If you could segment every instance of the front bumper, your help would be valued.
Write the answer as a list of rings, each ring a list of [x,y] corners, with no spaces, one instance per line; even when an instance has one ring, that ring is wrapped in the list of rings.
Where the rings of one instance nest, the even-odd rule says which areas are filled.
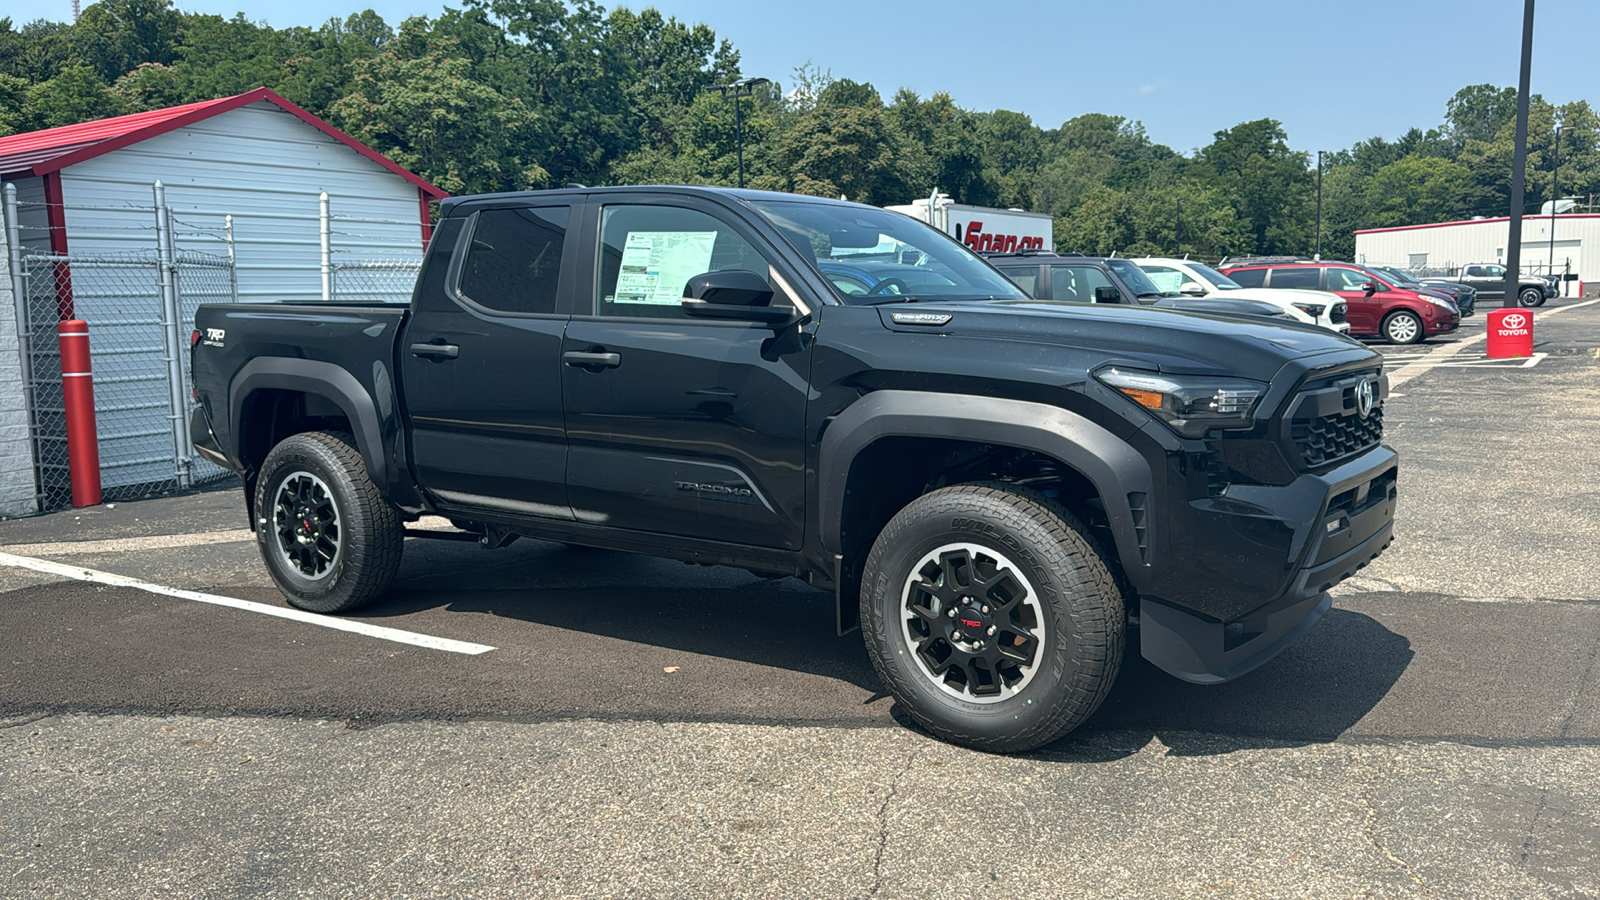
[[[1202,529],[1204,545],[1197,541],[1186,555],[1187,590],[1168,580],[1168,592],[1140,596],[1141,654],[1153,664],[1180,679],[1196,683],[1213,683],[1239,677],[1271,659],[1328,611],[1327,591],[1375,559],[1392,542],[1398,456],[1391,448],[1381,445],[1323,474],[1304,474],[1285,486],[1231,485],[1224,497],[1191,502],[1188,527]]]

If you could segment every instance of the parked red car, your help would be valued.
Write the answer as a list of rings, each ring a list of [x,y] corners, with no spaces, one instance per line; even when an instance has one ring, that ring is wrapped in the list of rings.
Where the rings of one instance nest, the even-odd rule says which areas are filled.
[[[1460,313],[1447,299],[1407,289],[1372,271],[1354,264],[1322,261],[1286,261],[1274,263],[1257,263],[1222,268],[1223,273],[1239,284],[1248,287],[1316,289],[1336,293],[1347,301],[1347,316],[1352,336],[1380,336],[1395,344],[1416,343],[1426,338],[1455,331],[1459,323]]]

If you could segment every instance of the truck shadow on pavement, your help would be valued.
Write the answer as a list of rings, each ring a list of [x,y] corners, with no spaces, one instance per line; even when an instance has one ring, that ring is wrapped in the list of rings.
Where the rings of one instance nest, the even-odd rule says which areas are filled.
[[[405,578],[385,602],[361,611],[363,618],[400,617],[431,610],[490,614],[604,639],[618,640],[729,663],[727,673],[739,680],[764,677],[740,664],[773,668],[840,681],[859,689],[861,695],[846,691],[833,702],[839,721],[882,716],[862,709],[886,696],[857,635],[835,636],[833,595],[790,579],[762,580],[735,570],[695,567],[608,551],[568,550],[546,546],[533,553],[538,563],[505,568],[505,576],[521,570],[521,585],[480,573],[446,590],[437,586],[453,578],[445,574]],[[1367,715],[1392,689],[1413,658],[1410,641],[1367,615],[1335,608],[1301,639],[1264,667],[1230,683],[1202,686],[1177,681],[1141,659],[1133,632],[1120,676],[1104,705],[1084,726],[1042,751],[1050,756],[1081,761],[1122,758],[1157,737],[1176,754],[1210,754],[1266,744],[1301,744],[1333,741]],[[642,687],[619,672],[617,691],[636,691]],[[911,721],[897,705],[890,714],[904,725]]]
[[[1364,718],[1393,688],[1414,657],[1410,641],[1364,614],[1336,608],[1283,653],[1260,668],[1234,681],[1215,685],[1193,685],[1173,678],[1142,659],[1131,640],[1121,675],[1106,701],[1084,726],[1042,751],[1066,759],[1114,759],[1134,753],[1156,737],[1175,755],[1207,755],[1266,745],[1291,746],[1334,741]],[[1114,732],[1123,734],[1114,749],[1095,737]]]

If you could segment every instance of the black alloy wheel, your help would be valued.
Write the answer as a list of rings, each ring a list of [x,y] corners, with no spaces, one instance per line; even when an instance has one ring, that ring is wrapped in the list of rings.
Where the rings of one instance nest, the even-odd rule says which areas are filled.
[[[287,564],[308,580],[319,580],[329,575],[340,556],[340,525],[338,508],[327,485],[315,475],[307,471],[292,472],[280,482],[273,514],[278,549]]]
[[[1106,556],[1079,520],[1055,501],[1025,486],[980,482],[936,489],[911,501],[883,527],[864,563],[861,585],[862,632],[873,666],[896,701],[918,724],[944,740],[992,752],[1019,752],[1047,744],[1081,724],[1103,702],[1121,665],[1127,616],[1126,598]]]
[[[403,527],[397,511],[387,503],[369,477],[360,454],[349,435],[317,432],[292,435],[275,446],[261,466],[255,497],[257,543],[270,575],[291,605],[318,613],[340,613],[370,601],[385,592],[398,571],[403,548]]]

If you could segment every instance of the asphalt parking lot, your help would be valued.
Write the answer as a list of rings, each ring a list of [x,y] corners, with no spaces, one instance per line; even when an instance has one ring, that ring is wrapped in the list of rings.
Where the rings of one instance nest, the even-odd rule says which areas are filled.
[[[1600,305],[1558,300],[1536,314],[1536,360],[1483,360],[1484,309],[1452,337],[1382,351],[1392,359],[1387,439],[1403,453],[1396,544],[1336,594],[1334,611],[1278,659],[1241,680],[1207,688],[1178,683],[1134,659],[1091,723],[1041,752],[991,757],[939,743],[908,726],[880,687],[856,636],[834,637],[832,597],[794,581],[525,540],[492,554],[469,544],[411,540],[396,591],[352,621],[493,649],[466,653],[261,614],[247,604],[286,609],[260,565],[237,491],[222,490],[0,522],[0,552],[60,564],[77,578],[0,558],[0,896],[200,897],[271,896],[1053,897],[1600,897]],[[80,579],[85,569],[139,580],[169,593]],[[173,590],[249,602],[231,608]]]

